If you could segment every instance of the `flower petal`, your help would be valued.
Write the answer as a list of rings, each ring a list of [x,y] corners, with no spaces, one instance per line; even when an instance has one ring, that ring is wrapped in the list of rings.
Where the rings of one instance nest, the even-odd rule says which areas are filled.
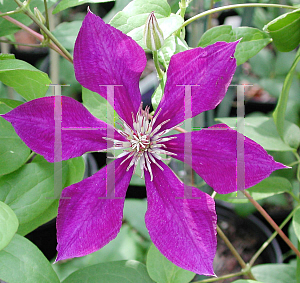
[[[33,100],[21,105],[1,117],[12,123],[16,132],[29,148],[35,152],[42,155],[50,162],[65,160],[80,156],[84,153],[90,151],[97,151],[107,149],[107,141],[103,139],[107,134],[107,124],[91,115],[87,109],[82,104],[71,98],[63,96],[53,97],[46,97]],[[122,140],[122,136],[115,132],[115,136]],[[109,129],[113,132],[113,128],[109,125]],[[58,141],[61,134],[61,143]]]
[[[63,190],[59,204],[57,223],[57,235],[58,247],[57,245],[58,255],[56,261],[70,258],[83,256],[98,250],[115,238],[119,232],[122,224],[123,209],[126,192],[133,173],[133,167],[128,172],[126,169],[130,160],[120,164],[124,159],[123,157],[112,162],[92,176],[76,184],[71,185]]]
[[[186,119],[193,117],[204,111],[213,109],[221,102],[225,95],[228,87],[231,81],[236,68],[236,60],[233,56],[238,42],[227,43],[225,42],[218,42],[204,48],[199,47],[176,54],[172,56],[167,73],[167,80],[164,95],[157,109],[162,109],[156,122],[157,125],[170,118],[172,120],[163,126],[162,130],[177,125]],[[191,89],[189,93],[189,85]]]
[[[219,124],[209,128],[189,133],[174,135],[176,138],[165,143],[168,149],[165,150],[178,154],[173,157],[190,165],[204,180],[208,184],[218,193],[225,194],[240,190],[246,189],[258,183],[269,176],[273,171],[287,167],[282,164],[277,162],[257,143],[223,124]],[[238,153],[237,147],[238,140],[245,142]],[[191,139],[192,147],[190,143],[186,142]],[[192,156],[187,152],[192,151]],[[187,143],[186,147],[183,145]]]
[[[163,171],[153,164],[152,169],[154,178],[151,182],[149,172],[145,170],[145,177],[147,192],[148,209],[145,218],[146,225],[150,235],[151,239],[155,245],[165,257],[178,266],[196,273],[206,275],[214,275],[212,263],[216,252],[216,224],[217,218],[213,199],[208,195],[195,188],[185,186],[171,170],[171,169],[159,160],[159,165],[163,167]],[[192,190],[194,196],[189,198],[184,198],[184,193],[185,189]]]
[[[131,113],[136,114],[141,102],[141,95],[139,89],[139,78],[146,65],[146,57],[142,48],[132,39],[118,30],[107,24],[99,17],[89,11],[84,20],[76,41],[74,51],[74,66],[76,78],[82,86],[92,91],[96,92],[108,100],[109,103],[113,104],[115,110],[126,123],[132,126],[132,118]],[[122,85],[114,87],[114,97],[107,97],[107,89],[106,85]]]

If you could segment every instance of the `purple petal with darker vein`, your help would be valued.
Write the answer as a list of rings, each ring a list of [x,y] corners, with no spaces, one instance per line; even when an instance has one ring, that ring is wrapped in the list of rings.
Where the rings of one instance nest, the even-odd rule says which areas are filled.
[[[266,152],[259,144],[235,131],[223,124],[219,124],[209,128],[189,133],[174,135],[177,138],[164,143],[167,147],[166,150],[178,154],[173,157],[190,165],[196,172],[209,185],[217,192],[221,194],[225,194],[240,190],[246,189],[255,185],[267,177],[275,170],[288,168],[284,165],[273,160],[273,157]],[[237,151],[237,144],[238,138],[242,145]]]
[[[225,95],[228,87],[231,81],[236,68],[236,61],[233,56],[238,42],[227,43],[225,42],[218,42],[204,48],[196,48],[175,54],[171,59],[167,74],[167,80],[164,95],[157,109],[163,109],[156,122],[157,125],[166,120],[171,118],[171,121],[164,125],[161,129],[166,129],[176,125],[187,119],[195,116],[204,111],[213,109],[221,102]]]
[[[50,162],[65,160],[80,156],[86,152],[104,150],[107,148],[107,141],[103,139],[107,134],[107,124],[91,115],[87,109],[80,103],[70,97],[60,96],[55,97],[46,97],[33,100],[21,105],[1,117],[12,123],[16,132],[29,148],[35,152],[42,155]],[[113,130],[112,126],[109,126],[109,131],[114,133],[115,137],[123,140],[122,136]],[[61,134],[61,142],[58,140]]]
[[[164,256],[172,262],[182,268],[199,274],[208,275],[214,275],[212,263],[216,252],[216,225],[217,217],[215,211],[214,200],[208,195],[202,192],[196,188],[185,186],[171,170],[171,169],[162,162],[158,161],[165,171],[161,171],[156,165],[152,165],[154,180],[150,182],[150,174],[145,170],[145,178],[147,193],[148,209],[145,218],[146,226],[149,231],[151,239],[155,245]],[[190,196],[185,198],[185,190]]]
[[[99,17],[89,11],[84,20],[76,41],[74,51],[74,66],[76,78],[82,86],[92,91],[96,92],[109,101],[122,119],[132,126],[132,118],[131,113],[136,114],[141,102],[141,95],[139,89],[139,78],[146,65],[146,58],[143,49],[132,39],[118,30],[107,24]],[[103,85],[119,85],[114,88],[114,98],[111,92],[107,99],[107,88]]]
[[[56,261],[70,258],[83,256],[96,251],[103,247],[117,236],[122,225],[123,209],[126,192],[133,172],[133,167],[128,172],[126,169],[130,160],[125,162],[121,165],[124,158],[120,158],[111,163],[92,176],[76,184],[71,185],[63,190],[59,204],[57,223],[57,238],[58,244],[57,248],[58,254]]]

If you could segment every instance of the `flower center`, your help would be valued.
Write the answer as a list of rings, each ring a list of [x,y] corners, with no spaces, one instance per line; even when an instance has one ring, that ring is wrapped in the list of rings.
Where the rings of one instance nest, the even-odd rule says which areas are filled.
[[[131,158],[131,162],[127,168],[127,172],[134,165],[134,172],[138,163],[140,164],[140,168],[142,173],[141,177],[142,179],[145,170],[149,172],[152,182],[153,178],[152,169],[151,170],[152,163],[159,167],[162,171],[164,169],[158,164],[157,160],[166,160],[160,155],[177,155],[167,151],[164,142],[168,141],[177,137],[161,137],[176,127],[160,131],[161,127],[170,120],[166,120],[154,128],[154,124],[160,112],[160,110],[150,121],[149,116],[149,106],[143,112],[142,103],[136,115],[136,117],[132,113],[133,125],[133,129],[124,121],[120,118],[122,122],[121,126],[123,130],[116,129],[118,133],[125,137],[127,141],[122,141],[109,138],[104,138],[114,142],[114,146],[107,150],[123,149],[123,152],[116,158],[127,156],[122,163]]]

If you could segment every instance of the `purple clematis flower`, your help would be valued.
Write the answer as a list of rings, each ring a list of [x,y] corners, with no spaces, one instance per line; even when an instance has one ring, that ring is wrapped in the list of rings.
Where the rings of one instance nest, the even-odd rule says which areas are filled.
[[[152,241],[161,252],[176,265],[200,274],[214,275],[212,264],[216,249],[216,217],[214,201],[210,196],[195,188],[185,186],[162,160],[161,154],[165,154],[186,162],[217,192],[222,194],[237,191],[237,157],[236,145],[239,134],[225,125],[219,125],[203,130],[162,137],[169,131],[185,120],[185,85],[198,85],[191,89],[191,117],[216,107],[224,97],[236,68],[236,61],[233,56],[238,42],[229,43],[219,42],[205,48],[197,48],[176,54],[171,58],[163,97],[152,119],[148,118],[148,109],[142,111],[139,87],[139,78],[146,65],[146,58],[143,49],[132,39],[118,30],[105,23],[97,16],[89,12],[84,20],[75,45],[74,56],[75,75],[81,85],[109,100],[107,93],[107,85],[114,85],[114,98],[113,105],[122,123],[122,129],[116,129],[91,115],[82,104],[69,97],[61,97],[62,109],[62,160],[77,157],[86,152],[108,150],[108,142],[113,143],[114,148],[123,149],[123,153],[115,160],[92,176],[64,189],[60,201],[57,222],[58,260],[87,255],[101,248],[117,236],[122,224],[123,208],[126,191],[135,168],[139,164],[145,177],[147,191],[148,207],[145,220]],[[34,151],[42,155],[50,162],[56,161],[54,151],[55,136],[54,105],[55,97],[45,97],[25,103],[2,117],[11,122],[19,136]],[[244,142],[245,188],[251,187],[270,175],[275,170],[286,167],[276,161],[259,145],[245,137]],[[185,142],[187,135],[191,143],[190,147],[192,158],[185,159]],[[186,199],[184,194],[187,187],[192,193],[192,197]],[[112,137],[107,137],[107,131],[113,133]]]

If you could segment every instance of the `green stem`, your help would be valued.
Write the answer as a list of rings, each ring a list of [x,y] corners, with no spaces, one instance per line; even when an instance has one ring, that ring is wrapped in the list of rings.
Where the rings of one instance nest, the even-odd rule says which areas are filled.
[[[186,0],[181,0],[181,2],[179,2],[180,12],[180,16],[184,19],[185,14],[187,6],[187,4]]]
[[[267,247],[278,234],[278,233],[276,230],[270,237],[260,248],[253,256],[249,262],[249,266],[252,267],[255,262],[260,255]],[[282,223],[279,227],[281,229],[287,224],[294,214],[296,210],[299,207],[297,207],[293,209],[293,210]]]
[[[186,10],[186,9],[188,6],[188,4],[186,0],[181,0],[181,2],[179,2],[179,8],[180,8],[178,12],[177,11],[177,15],[179,13],[180,16],[184,19],[185,14]],[[179,29],[176,33],[175,32],[176,36],[180,37],[181,35],[181,30],[183,31],[183,35],[185,34],[185,30]],[[183,38],[185,37],[183,36],[182,36]]]
[[[16,42],[12,42],[14,41],[0,39],[0,43],[1,42],[14,45],[26,46],[31,47],[39,48],[43,48],[43,46],[39,44],[27,44]]]
[[[20,22],[9,16],[3,16],[3,18],[17,26],[29,33],[33,36],[38,40],[41,42],[43,42],[44,39],[43,35],[40,34],[34,31],[25,25]],[[57,46],[52,42],[50,42],[49,45],[49,47],[57,52],[72,63],[72,62]],[[1,14],[1,10],[0,12]]]
[[[296,202],[300,203],[300,201],[298,197],[291,191],[288,192]]]
[[[217,226],[217,232],[219,236],[220,236],[231,252],[237,260],[244,271],[243,274],[247,274],[249,278],[255,280],[255,278],[251,272],[251,271],[248,265],[246,264],[237,251],[226,236],[218,225]]]
[[[36,153],[35,152],[31,152],[31,153],[28,157],[24,163],[25,165]]]
[[[283,232],[269,215],[260,205],[257,201],[254,200],[248,192],[244,190],[243,192],[245,195],[249,200],[261,214],[274,229],[276,231],[277,231],[280,236],[292,250],[296,253],[297,257],[300,257],[300,253],[298,250],[289,239]]]
[[[50,30],[49,19],[48,11],[47,0],[44,0],[45,13],[46,21],[46,27],[49,31]]]
[[[206,279],[199,281],[195,281],[192,283],[199,283],[214,282],[230,278],[237,276],[240,276],[245,274],[245,272],[244,271],[240,271],[242,272],[233,273],[222,276],[216,278],[216,277]]]
[[[158,51],[154,51],[152,52],[153,54],[153,58],[155,66],[158,76],[160,80],[162,79],[164,74],[160,68],[159,64],[158,55]]]
[[[180,30],[184,27],[196,20],[203,17],[207,16],[214,13],[220,12],[226,10],[238,8],[253,7],[270,7],[283,8],[296,10],[299,7],[295,7],[286,5],[275,4],[259,3],[244,3],[246,4],[241,4],[229,5],[212,9],[198,14],[189,19],[183,23],[181,27],[178,29]]]
[[[243,271],[239,271],[241,272],[231,273],[218,277],[215,277],[202,280],[198,281],[194,281],[193,283],[199,283],[214,282],[230,278],[237,276],[245,275],[245,272]]]
[[[28,7],[24,7],[23,3],[19,0],[14,0],[19,6],[19,7],[23,9],[25,14],[30,18],[32,19],[34,23],[36,23],[39,27],[53,42],[66,56],[70,62],[73,62],[73,58],[72,56],[54,36],[37,18],[31,11]]]
[[[287,165],[289,167],[293,167],[295,165],[300,164],[300,161],[297,161],[293,162]]]
[[[16,10],[12,11],[10,11],[3,13],[0,14],[0,17],[7,16],[8,16],[22,12],[22,10],[18,8]]]

